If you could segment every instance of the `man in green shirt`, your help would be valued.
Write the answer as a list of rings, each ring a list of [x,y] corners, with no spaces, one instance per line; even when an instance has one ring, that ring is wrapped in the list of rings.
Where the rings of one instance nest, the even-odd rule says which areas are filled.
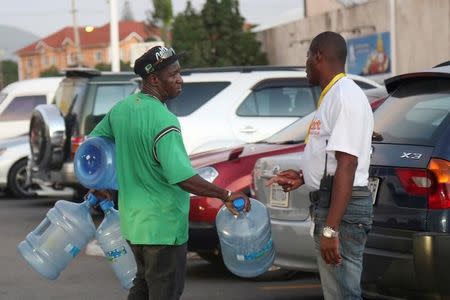
[[[251,209],[249,200],[244,193],[233,193],[216,186],[200,177],[192,167],[184,146],[178,118],[166,108],[165,101],[174,98],[180,94],[183,82],[180,72],[179,57],[172,48],[158,46],[152,48],[135,61],[134,72],[143,78],[143,87],[141,92],[127,97],[116,104],[89,135],[106,137],[114,140],[116,147],[116,162],[119,190],[119,211],[123,236],[130,244],[136,259],[138,268],[133,288],[130,289],[128,299],[147,299],[164,300],[179,299],[183,291],[185,274],[188,233],[189,193],[222,199],[227,207],[233,214],[238,214],[231,204],[233,200],[241,197],[246,200],[246,210]]]

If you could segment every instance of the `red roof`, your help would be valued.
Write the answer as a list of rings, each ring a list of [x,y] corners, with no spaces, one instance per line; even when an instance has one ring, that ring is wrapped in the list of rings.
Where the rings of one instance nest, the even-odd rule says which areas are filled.
[[[32,54],[39,50],[35,47],[41,42],[46,44],[47,46],[55,48],[62,48],[64,40],[69,39],[74,43],[74,36],[73,27],[64,27],[64,28],[52,34],[22,48],[16,51],[16,55]],[[84,27],[80,27],[78,28],[80,40],[80,48],[87,48],[96,46],[109,45],[110,41],[110,27],[108,23],[100,27],[96,27],[92,32],[86,32]],[[123,40],[133,33],[137,34],[144,40],[150,36],[160,36],[160,32],[159,29],[155,28],[150,31],[146,26],[144,22],[128,21],[119,21],[119,41]]]

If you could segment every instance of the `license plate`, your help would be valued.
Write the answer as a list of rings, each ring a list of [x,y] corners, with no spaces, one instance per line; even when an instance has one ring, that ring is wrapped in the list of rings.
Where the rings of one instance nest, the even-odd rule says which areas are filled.
[[[269,202],[270,206],[283,207],[285,208],[288,207],[289,201],[289,193],[284,192],[281,186],[277,184],[272,184],[270,187],[270,193]]]
[[[368,183],[368,187],[372,195],[373,204],[375,204],[376,199],[378,190],[379,182],[379,178],[373,177],[369,177]]]

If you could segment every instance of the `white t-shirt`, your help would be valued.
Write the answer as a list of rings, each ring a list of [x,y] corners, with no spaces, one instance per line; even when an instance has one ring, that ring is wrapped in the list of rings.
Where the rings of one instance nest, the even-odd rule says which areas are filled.
[[[305,183],[313,188],[318,189],[324,173],[326,155],[325,150],[328,154],[327,163],[327,173],[332,175],[335,174],[337,163],[335,156],[335,151],[344,152],[358,157],[358,163],[353,186],[367,186],[368,182],[368,171],[370,163],[371,141],[373,129],[373,114],[367,98],[363,91],[352,80],[347,77],[343,77],[334,84],[325,96],[312,122],[310,131],[309,140],[305,149],[302,164]]]

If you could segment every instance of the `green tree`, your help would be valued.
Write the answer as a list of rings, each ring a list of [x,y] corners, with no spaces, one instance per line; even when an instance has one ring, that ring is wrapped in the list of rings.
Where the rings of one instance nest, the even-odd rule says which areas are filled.
[[[171,0],[152,0],[153,4],[153,11],[147,11],[147,22],[149,27],[153,27],[156,26],[160,27],[161,31],[161,38],[168,47],[171,43],[170,32],[173,19],[173,9]]]
[[[1,65],[0,84],[0,89],[1,89],[7,85],[18,80],[18,66],[16,62],[12,60],[2,60],[4,61],[0,61]]]
[[[40,73],[40,77],[45,77],[60,76],[61,74],[57,67],[55,66],[51,66],[51,67],[41,72]]]
[[[201,15],[193,9],[191,1],[188,0],[185,11],[177,15],[174,21],[172,30],[173,42],[173,47],[177,50],[186,51],[186,56],[182,59],[183,67],[207,67],[210,54],[210,43],[208,39],[208,35],[205,29]]]
[[[130,1],[126,0],[124,3],[123,7],[122,12],[121,20],[124,21],[133,21],[134,19],[134,18],[131,7]]]
[[[264,53],[261,52],[261,45],[256,39],[254,33],[244,30],[244,19],[240,14],[238,0],[207,0],[200,14],[196,14],[189,0],[185,11],[176,17],[173,26],[173,41],[174,45],[177,50],[186,50],[188,55],[183,65],[189,67],[247,65],[262,65],[267,64],[267,59]]]

